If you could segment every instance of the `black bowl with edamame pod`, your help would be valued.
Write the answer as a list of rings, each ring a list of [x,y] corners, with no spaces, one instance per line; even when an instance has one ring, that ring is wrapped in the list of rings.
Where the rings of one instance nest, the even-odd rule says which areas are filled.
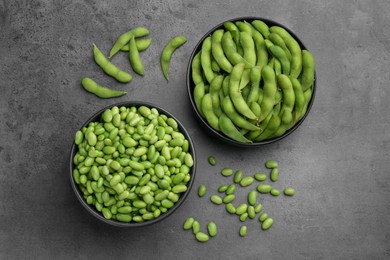
[[[153,168],[153,171],[150,170],[151,166],[149,166],[150,168],[146,168],[147,166],[145,166],[145,169],[137,169],[131,168],[129,169],[126,174],[124,172],[126,170],[124,166],[120,168],[120,170],[113,169],[112,161],[108,163],[110,156],[106,157],[107,159],[105,164],[104,158],[99,159],[99,163],[97,161],[98,160],[96,156],[96,160],[90,168],[99,164],[102,163],[99,167],[101,166],[103,169],[106,166],[111,171],[106,175],[103,174],[104,170],[99,172],[101,174],[96,177],[92,176],[97,173],[92,173],[92,170],[88,169],[88,172],[84,174],[89,176],[87,181],[91,183],[84,186],[80,184],[80,177],[82,174],[80,173],[82,167],[80,168],[75,165],[74,160],[76,154],[79,152],[79,146],[75,144],[74,140],[69,157],[69,175],[70,175],[70,182],[77,198],[83,206],[89,212],[96,218],[105,223],[119,227],[141,227],[156,223],[162,220],[168,218],[172,213],[175,212],[182,204],[188,195],[194,183],[195,172],[196,172],[196,156],[195,156],[194,146],[190,136],[180,121],[173,115],[171,113],[160,107],[143,101],[128,101],[128,102],[121,102],[110,105],[103,108],[90,117],[82,126],[80,130],[87,128],[91,122],[104,122],[103,117],[105,116],[103,114],[106,110],[116,107],[120,109],[121,107],[126,107],[126,108],[136,107],[137,109],[142,106],[148,107],[149,109],[155,108],[157,110],[159,115],[166,115],[165,121],[169,121],[167,119],[171,118],[176,121],[177,125],[174,124],[173,120],[170,121],[166,127],[158,127],[165,123],[160,123],[160,119],[156,118],[158,123],[156,127],[151,127],[152,134],[152,138],[155,138],[153,136],[164,136],[163,138],[165,142],[165,139],[167,135],[171,136],[170,133],[175,135],[174,138],[170,140],[174,140],[175,138],[182,139],[179,143],[187,143],[180,146],[180,144],[176,145],[175,148],[170,149],[170,148],[165,149],[166,146],[161,146],[160,153],[157,153],[158,150],[153,151],[157,154],[158,159],[147,159],[148,162],[153,162],[154,165],[157,162],[160,164],[160,157],[167,156],[162,150],[165,150],[172,155],[172,160],[165,161],[168,164],[173,166],[171,162],[167,162],[175,160],[175,167],[179,168],[178,164],[181,164],[176,161],[181,160],[186,162],[182,162],[182,167],[180,167],[180,170],[176,170],[176,172],[169,175],[168,174],[172,168],[169,169],[171,166],[165,168],[162,166],[160,168],[164,170],[159,172],[164,175],[159,177],[158,181],[167,179],[164,177],[168,176],[168,177],[176,186],[184,186],[180,184],[185,183],[186,189],[183,191],[183,187],[177,187],[177,190],[174,190],[172,186],[161,188],[162,182],[153,184],[151,182],[154,182],[153,175],[156,175],[155,180],[157,179],[157,171],[154,171],[155,168]],[[111,184],[113,177],[110,177],[110,182],[107,180],[107,175],[114,176],[117,175],[120,176],[121,173],[118,173],[119,170],[128,177],[128,176],[139,177],[139,182],[130,186],[130,184],[124,186],[125,182],[120,183],[122,188],[125,187],[124,190],[130,191],[135,194],[135,189],[139,189],[137,195],[144,196],[144,195],[138,195],[141,194],[141,188],[143,188],[147,192],[145,194],[152,194],[152,196],[155,196],[154,191],[157,192],[158,189],[170,191],[169,195],[163,197],[168,197],[159,201],[161,201],[160,204],[164,204],[163,202],[164,200],[176,200],[175,202],[165,201],[165,205],[169,204],[166,208],[167,208],[166,212],[161,212],[159,206],[162,206],[157,203],[155,203],[157,200],[153,200],[153,202],[144,207],[145,210],[152,210],[152,205],[155,205],[155,212],[157,208],[159,212],[158,216],[149,220],[145,220],[141,222],[134,222],[132,217],[130,222],[122,222],[114,219],[108,219],[103,216],[103,208],[108,208],[111,213],[109,215],[113,215],[112,210],[118,213],[114,216],[117,217],[119,213],[117,204],[119,203],[117,199],[114,203],[104,204],[109,201],[107,199],[106,202],[101,203],[101,210],[99,211],[96,208],[97,201],[99,203],[99,200],[103,200],[104,192],[110,191],[111,193],[105,194],[113,195],[109,198],[119,198],[123,192],[122,193],[115,193],[117,191],[116,187],[112,187],[107,184]],[[85,167],[87,157],[90,157],[91,150],[94,150],[96,152],[95,146],[90,143],[90,136],[84,135],[82,139],[87,141],[84,141],[84,144],[94,146],[94,149],[89,148],[88,152],[88,156],[85,156],[86,158],[81,160]],[[128,204],[125,204],[126,202],[121,203],[120,207],[130,206],[130,208],[136,209],[133,204],[133,200],[130,201],[130,192],[125,199],[122,199],[124,202],[127,197],[129,200],[127,200]],[[181,180],[178,179],[173,180],[173,174],[176,174],[174,176],[180,175],[178,173],[183,173],[187,179],[187,181],[180,177]],[[149,175],[144,182],[146,182],[143,187],[136,187],[146,175]],[[136,158],[129,156],[120,157],[126,153],[120,153],[117,158],[130,158],[130,160],[136,160]],[[105,191],[95,191],[94,189],[100,189],[97,183],[104,181],[104,184],[100,184],[100,187],[105,187]],[[98,135],[96,134],[98,142],[96,139],[93,142],[97,144],[100,141],[104,142],[102,137],[102,140],[99,139],[99,136],[106,135],[106,133]],[[78,183],[75,182],[74,172],[76,168],[78,173]],[[128,207],[126,208],[126,213],[131,215],[131,212],[135,215],[134,210],[129,209]],[[142,136],[142,138],[137,140],[137,143],[147,139],[145,135]],[[189,157],[188,160],[192,161],[192,166],[187,165],[187,157]],[[130,125],[129,128],[125,128],[126,130],[131,132],[133,128]],[[90,203],[87,202],[90,193],[93,199],[90,199]],[[134,143],[133,146],[134,150],[130,153],[134,155],[135,147],[137,147]],[[153,141],[153,146],[156,145],[158,141],[164,141],[160,139],[155,142]],[[138,156],[142,164],[145,161],[142,161],[142,156]],[[147,187],[146,189],[145,186],[150,186],[155,188],[152,190]],[[158,128],[164,128],[164,131],[158,131]],[[96,194],[100,193],[100,199],[97,198]],[[172,151],[176,149],[175,158]],[[127,134],[122,131],[120,134],[124,134],[127,137]],[[110,123],[114,122],[115,115]],[[149,156],[149,153],[144,153],[145,156]],[[167,141],[168,144],[170,141],[168,137]],[[127,118],[120,122],[125,122]],[[111,207],[115,204],[115,209]],[[127,115],[130,114],[130,111],[127,112]],[[103,126],[104,129],[109,127]],[[104,148],[101,152],[103,155]],[[150,117],[150,121],[152,121],[152,117]],[[141,213],[137,213],[139,217]],[[164,145],[164,142],[159,142]],[[176,180],[179,185],[176,185]],[[122,112],[119,110],[118,114]],[[118,126],[118,128],[125,129]],[[94,132],[97,131],[95,127]],[[152,145],[149,146],[148,151]],[[153,131],[156,130],[157,134]],[[135,210],[138,212],[140,209]],[[107,210],[104,211],[108,214]],[[119,151],[119,145],[117,147]],[[81,149],[88,146],[84,146]],[[185,156],[181,156],[183,153]],[[191,156],[187,156],[189,153]],[[181,159],[175,160],[175,159],[180,158]],[[136,163],[134,167],[138,165]],[[169,134],[168,130],[171,131]],[[178,191],[179,188],[182,190]],[[149,217],[152,215],[148,214]],[[114,138],[114,140],[119,140]],[[161,162],[164,161],[163,158]],[[146,163],[144,165],[149,165]],[[136,124],[135,127],[138,127]],[[135,137],[133,134],[132,137]],[[115,146],[115,143],[112,145]],[[176,147],[179,147],[177,150]],[[137,173],[137,176],[134,175]],[[87,198],[84,197],[84,194]],[[144,201],[141,202],[141,205]],[[154,124],[156,124],[156,120]],[[187,140],[188,142],[184,141]],[[173,129],[173,131],[170,128]],[[146,213],[141,214],[146,214]]]
[[[224,23],[229,22],[235,23],[241,21],[251,23],[256,20],[263,21],[268,27],[275,26],[279,26],[285,29],[297,42],[302,50],[307,50],[302,41],[288,28],[277,22],[259,17],[240,17],[225,21],[217,25],[207,32],[199,41],[196,45],[190,57],[187,69],[187,89],[190,101],[196,117],[208,133],[227,143],[242,147],[255,147],[276,142],[286,137],[296,130],[303,122],[309,113],[314,101],[314,99],[316,92],[316,74],[314,69],[314,81],[311,87],[311,99],[307,105],[305,113],[301,113],[299,118],[292,127],[291,127],[281,135],[276,137],[262,140],[261,141],[245,142],[238,141],[231,138],[221,132],[214,129],[202,115],[197,108],[194,96],[194,92],[195,84],[192,77],[192,63],[196,54],[202,50],[202,45],[205,39],[219,29],[225,29]],[[203,74],[203,80],[206,84],[210,85],[207,81],[204,72]],[[225,76],[229,73],[224,72]],[[204,71],[201,66],[202,73]],[[264,39],[268,39],[265,36]]]

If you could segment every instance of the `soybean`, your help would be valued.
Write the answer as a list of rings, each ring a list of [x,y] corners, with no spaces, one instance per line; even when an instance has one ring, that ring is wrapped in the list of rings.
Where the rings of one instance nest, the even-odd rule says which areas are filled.
[[[295,189],[288,187],[290,188],[285,188],[284,190],[284,194],[287,196],[294,196],[296,192]]]
[[[239,233],[241,237],[245,237],[247,233],[247,227],[245,226],[241,226],[239,232]]]
[[[276,181],[277,181],[279,177],[279,173],[278,168],[274,168],[271,170],[270,177],[271,181],[275,182]]]
[[[206,186],[203,184],[201,184],[198,189],[198,196],[201,197],[205,196],[207,191]]]
[[[210,197],[210,201],[217,205],[223,204],[222,203],[223,201],[221,197],[217,195],[213,195]]]
[[[268,184],[259,184],[257,187],[258,192],[265,194],[270,192],[272,188],[272,186]]]
[[[207,228],[208,228],[208,232],[210,236],[211,237],[215,237],[217,234],[217,227],[215,223],[216,222],[209,222]]]
[[[196,232],[196,239],[200,242],[207,242],[209,240],[209,236],[206,234],[202,232],[198,232],[197,234]]]
[[[208,161],[211,165],[215,166],[213,165],[216,165],[216,160],[214,156],[210,156],[208,157]]]
[[[183,225],[183,229],[187,230],[192,229],[194,221],[195,221],[194,218],[190,217],[188,218],[187,218]]]
[[[265,166],[269,169],[277,168],[278,166],[278,162],[274,160],[268,160],[265,164]]]
[[[246,187],[252,184],[254,180],[255,179],[251,176],[246,176],[248,177],[244,177],[240,182],[240,184],[242,187]]]
[[[260,173],[258,173],[254,175],[254,178],[258,181],[265,181],[267,177],[266,178],[266,174]]]
[[[257,198],[257,192],[254,190],[253,190],[249,192],[248,195],[248,203],[252,206],[254,206],[256,204]]]
[[[263,230],[267,230],[272,226],[274,222],[272,218],[267,218],[262,224],[262,226],[261,226]]]

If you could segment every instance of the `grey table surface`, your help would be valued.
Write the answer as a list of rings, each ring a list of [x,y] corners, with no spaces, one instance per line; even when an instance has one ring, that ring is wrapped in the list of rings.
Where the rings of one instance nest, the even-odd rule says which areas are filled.
[[[390,33],[390,1],[203,1],[176,0],[162,1],[94,1],[90,0],[64,1],[14,1],[0,0],[0,259],[390,259],[390,132],[390,87]],[[253,149],[245,149],[229,146],[209,136],[195,119],[186,91],[186,70],[191,51],[202,36],[215,25],[228,19],[242,16],[256,16],[272,19],[285,25],[296,33],[316,57],[318,91],[311,113],[298,130],[280,142]],[[167,219],[152,226],[135,229],[121,229],[99,222],[82,207],[71,189],[68,173],[68,157],[75,132],[89,116],[107,104],[129,100],[144,100],[161,106],[175,114],[187,128],[194,141],[198,159],[194,188],[183,205]],[[227,214],[223,208],[211,204],[207,198],[197,198],[196,188],[206,182],[210,196],[220,184],[229,182],[217,173],[225,166],[243,170],[247,175],[266,170],[263,163],[269,159],[279,160],[281,177],[274,187],[294,186],[298,192],[293,198],[262,196],[263,209],[275,219],[275,225],[267,232],[262,231],[257,220],[247,221],[248,236],[239,238],[238,231],[241,224],[237,218]],[[105,75],[95,64],[92,57],[92,43],[96,43],[106,54],[119,34],[137,26],[148,26],[153,42],[149,49],[141,54],[145,67],[145,77],[136,76],[130,84],[121,84]],[[189,215],[198,218],[204,231],[208,221],[214,220],[220,229],[218,235],[205,244],[198,243],[190,232],[182,231],[182,223]],[[84,76],[90,76],[102,84],[129,91],[127,95],[118,99],[102,100],[82,90],[80,82]],[[167,41],[175,35],[185,35],[189,41],[175,52],[170,69],[170,82],[164,80],[159,63],[159,56]],[[126,54],[120,54],[113,59],[120,67],[130,69]],[[214,168],[207,163],[207,155],[214,155],[218,162]],[[239,189],[237,203],[243,200],[248,189]]]

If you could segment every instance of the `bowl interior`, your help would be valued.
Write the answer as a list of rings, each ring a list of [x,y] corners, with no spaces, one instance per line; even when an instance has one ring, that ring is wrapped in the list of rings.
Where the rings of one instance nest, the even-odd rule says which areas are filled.
[[[282,135],[278,137],[272,139],[264,140],[259,142],[247,143],[242,143],[229,138],[222,133],[217,131],[211,127],[205,119],[201,116],[196,107],[194,99],[193,92],[195,85],[192,79],[191,67],[192,61],[194,57],[201,49],[204,39],[210,35],[216,30],[224,28],[223,24],[228,21],[233,22],[240,21],[244,21],[251,22],[255,20],[261,20],[266,23],[269,27],[274,26],[278,26],[282,27],[288,31],[294,38],[299,44],[302,50],[307,49],[300,39],[289,29],[283,25],[271,20],[263,18],[257,17],[240,17],[225,21],[217,25],[206,33],[199,41],[195,47],[190,57],[187,69],[187,89],[191,104],[195,113],[196,117],[209,133],[215,136],[221,140],[234,145],[244,147],[254,147],[272,143],[284,138],[296,130],[300,126],[307,116],[313,104],[315,96],[316,90],[316,73],[314,76],[313,90],[312,97],[308,105],[307,110],[304,116],[293,127],[288,130]]]
[[[98,219],[108,224],[113,225],[119,227],[138,227],[150,225],[158,222],[166,218],[172,214],[176,209],[180,207],[188,195],[193,185],[196,171],[196,157],[193,143],[187,131],[179,120],[173,115],[171,113],[160,107],[150,103],[138,101],[131,101],[125,102],[117,103],[104,107],[93,115],[84,123],[80,129],[86,126],[91,122],[100,121],[101,115],[106,109],[109,109],[115,106],[120,107],[122,106],[129,107],[133,106],[138,107],[143,105],[152,108],[156,108],[160,114],[164,114],[175,119],[178,124],[179,129],[181,133],[185,136],[189,143],[189,151],[193,158],[194,163],[190,171],[191,178],[189,182],[187,187],[187,191],[182,194],[179,200],[175,203],[173,207],[169,209],[166,213],[162,214],[156,219],[150,220],[144,222],[136,223],[135,222],[125,223],[114,220],[109,220],[103,217],[102,213],[96,210],[96,208],[86,203],[82,193],[78,186],[75,182],[73,178],[73,171],[74,167],[73,160],[74,155],[78,152],[78,146],[73,143],[70,154],[69,163],[69,167],[70,179],[71,185],[78,199],[85,209]]]

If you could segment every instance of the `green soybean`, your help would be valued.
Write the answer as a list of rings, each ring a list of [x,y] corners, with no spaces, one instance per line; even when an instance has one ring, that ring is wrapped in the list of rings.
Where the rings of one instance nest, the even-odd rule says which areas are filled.
[[[232,175],[233,175],[233,170],[230,168],[225,168],[221,170],[221,174],[226,177],[228,177]]]
[[[235,195],[234,194],[230,194],[228,195],[223,198],[223,203],[226,203],[224,204],[230,203],[235,199]]]
[[[271,191],[272,187],[271,185],[267,184],[259,184],[257,187],[258,192],[265,194],[265,193],[269,193]]]
[[[110,58],[114,56],[121,48],[128,44],[128,43],[133,36],[136,37],[140,37],[145,36],[149,34],[149,30],[147,28],[143,27],[137,27],[119,36],[112,48],[110,52]]]
[[[262,213],[259,217],[259,221],[262,222],[263,222],[269,217],[268,214],[269,213]]]
[[[216,165],[216,160],[214,156],[209,156],[208,159],[208,163],[209,161],[210,165],[214,165],[212,166]]]
[[[262,204],[256,204],[258,205],[254,206],[255,213],[257,213],[261,212],[263,207],[262,208]]]
[[[183,225],[183,229],[187,230],[192,229],[194,221],[195,221],[194,218],[190,217],[188,218],[187,218]]]
[[[234,194],[234,193],[236,189],[236,185],[234,184],[230,184],[232,185],[229,185],[225,193],[228,195]]]
[[[246,211],[245,213],[241,214],[239,218],[241,222],[242,222],[246,221],[249,215]]]
[[[213,195],[210,197],[210,201],[217,205],[219,205],[223,203],[223,201],[221,197],[217,195]]]
[[[196,220],[194,220],[192,226],[192,228],[193,234],[197,235],[195,234],[199,233],[200,229],[200,223]]]
[[[234,214],[238,215],[241,215],[247,211],[248,205],[244,203],[242,204],[237,207],[236,208],[236,213]]]
[[[240,183],[243,177],[243,172],[241,170],[237,170],[234,175],[234,182],[236,183]]]
[[[239,231],[239,235],[242,237],[245,237],[247,233],[247,227],[245,226],[241,226]]]
[[[209,222],[207,227],[209,235],[211,236],[209,237],[215,237],[217,234],[217,227],[215,223],[216,222]]]
[[[271,181],[275,182],[277,181],[279,177],[279,173],[278,168],[274,168],[271,170],[270,177]]]
[[[133,69],[133,71],[140,75],[144,75],[144,67],[139,54],[136,44],[134,36],[130,39],[129,46],[129,57],[130,63]]]
[[[271,195],[274,196],[279,196],[280,195],[280,191],[274,188],[272,188],[270,192]]]
[[[95,81],[90,78],[83,78],[82,83],[83,88],[89,92],[101,98],[110,98],[119,97],[125,95],[127,92],[122,91],[118,90],[114,90],[109,88],[98,85]]]
[[[257,192],[254,190],[253,190],[248,193],[248,197],[247,197],[249,205],[254,206],[256,204],[257,200]]]
[[[247,210],[248,216],[250,219],[254,219],[256,215],[255,210],[253,206],[249,206]]]
[[[246,176],[248,177],[244,177],[240,182],[240,184],[242,187],[246,187],[252,184],[254,180],[255,179],[251,176]]]
[[[225,208],[228,213],[230,214],[234,214],[236,213],[236,209],[233,205],[232,203],[227,203],[229,204],[226,204]]]
[[[164,75],[167,80],[169,80],[169,75],[168,77],[169,71],[169,67],[172,55],[175,50],[184,44],[187,40],[184,36],[176,36],[170,40],[163,50],[161,55],[160,62],[162,69]]]
[[[128,73],[119,69],[119,68],[112,63],[108,61],[108,60],[95,44],[93,44],[93,50],[95,62],[102,68],[105,73],[114,78],[118,81],[124,83],[130,82],[132,80],[132,76]]]
[[[206,186],[203,184],[201,184],[198,189],[198,196],[201,197],[205,196],[207,191]]]
[[[267,160],[265,164],[266,168],[270,169],[277,168],[278,168],[278,162],[274,160],[268,160],[268,162]]]
[[[295,189],[288,187],[290,188],[285,188],[284,190],[284,194],[287,196],[294,196],[296,192]]]
[[[202,242],[207,242],[209,240],[209,236],[206,234],[202,232],[198,232],[197,234],[196,232],[196,237],[197,241]]]
[[[263,230],[267,230],[272,226],[274,222],[272,218],[267,218],[262,224],[261,226]]]
[[[221,185],[220,187],[219,185],[218,192],[225,192],[227,190],[228,186],[226,185]]]
[[[254,175],[254,178],[258,181],[265,181],[266,179],[266,174],[260,173],[258,173]]]

